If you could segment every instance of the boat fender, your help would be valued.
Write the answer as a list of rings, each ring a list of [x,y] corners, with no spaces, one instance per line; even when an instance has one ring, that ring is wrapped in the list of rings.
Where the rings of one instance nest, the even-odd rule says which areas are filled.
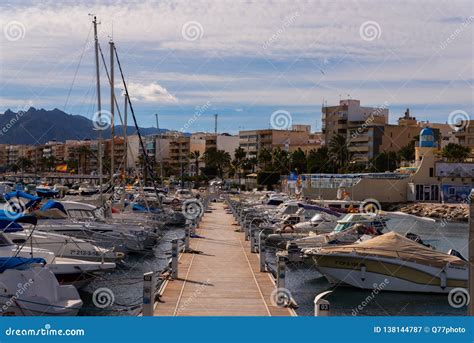
[[[366,277],[366,274],[367,268],[365,264],[362,264],[360,265],[361,269],[361,280],[364,281],[365,281]]]
[[[440,274],[440,287],[443,289],[445,289],[447,285],[447,277],[445,268],[443,268]]]

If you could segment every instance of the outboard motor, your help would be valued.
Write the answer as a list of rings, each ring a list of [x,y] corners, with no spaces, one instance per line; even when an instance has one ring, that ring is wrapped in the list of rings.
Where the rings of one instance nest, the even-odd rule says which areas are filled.
[[[468,262],[466,258],[464,258],[464,257],[461,253],[454,249],[450,249],[448,252],[449,255],[458,257],[459,258],[464,261]]]
[[[433,246],[427,243],[423,242],[423,241],[419,235],[412,233],[408,233],[404,236],[407,238],[413,241],[429,248],[433,248]]]

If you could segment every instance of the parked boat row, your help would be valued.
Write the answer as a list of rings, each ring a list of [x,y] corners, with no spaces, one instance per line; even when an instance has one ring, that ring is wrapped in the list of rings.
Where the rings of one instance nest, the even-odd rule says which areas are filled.
[[[172,205],[161,204],[155,191],[155,199],[151,194],[147,195],[147,203],[140,202],[144,194],[134,194],[125,201],[119,188],[114,195],[108,194],[102,195],[107,199],[102,206],[92,205],[94,194],[87,196],[84,202],[61,199],[43,198],[18,190],[2,195],[6,202],[4,208],[0,213],[0,303],[0,315],[76,315],[83,304],[77,291],[85,287],[97,277],[106,275],[122,265],[128,254],[149,254],[162,238],[163,232],[169,224],[176,225],[186,224],[182,210],[183,201],[199,201],[193,197],[188,197]],[[25,286],[18,290],[20,284]]]
[[[432,225],[435,221],[429,218],[416,217],[400,212],[387,212],[380,209],[369,211],[365,208],[352,205],[340,207],[338,211],[324,203],[314,204],[290,198],[282,194],[263,194],[256,192],[242,194],[237,198],[229,198],[228,202],[237,218],[246,231],[246,236],[251,242],[253,252],[257,252],[260,247],[274,251],[277,256],[283,256],[290,262],[301,262],[312,265],[316,271],[327,279],[331,285],[342,285],[368,290],[373,290],[383,284],[383,291],[438,293],[448,293],[455,288],[467,288],[468,270],[468,263],[460,253],[452,249],[447,252],[438,251],[407,227],[404,235],[389,230],[387,223],[391,220],[407,219],[412,223],[417,222],[423,225]]]

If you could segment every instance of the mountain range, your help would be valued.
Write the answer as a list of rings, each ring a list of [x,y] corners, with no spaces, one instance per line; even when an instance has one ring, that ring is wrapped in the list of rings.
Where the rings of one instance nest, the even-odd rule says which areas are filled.
[[[98,138],[98,132],[94,127],[94,121],[83,116],[68,114],[56,108],[52,110],[38,109],[31,107],[25,112],[20,111],[14,112],[9,109],[0,115],[0,144],[28,144],[37,145],[44,144],[49,141],[82,140],[89,139],[93,140]],[[139,128],[142,135],[158,134],[157,128],[150,127],[148,128]],[[132,135],[136,133],[135,126],[127,126],[127,134]],[[111,128],[103,130],[103,138],[110,138],[111,134]],[[122,135],[124,129],[120,126],[115,126],[115,131],[117,135]],[[165,132],[170,130],[160,128],[159,132]]]

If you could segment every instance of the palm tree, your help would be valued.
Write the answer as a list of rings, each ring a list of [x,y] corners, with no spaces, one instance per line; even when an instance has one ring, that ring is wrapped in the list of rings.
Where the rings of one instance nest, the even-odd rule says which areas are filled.
[[[199,164],[201,156],[201,155],[200,151],[197,151],[197,150],[190,153],[189,158],[192,160],[194,160],[195,169],[195,173],[196,179],[197,181],[199,174]]]
[[[223,150],[217,150],[216,153],[216,164],[219,177],[222,179],[224,175],[224,170],[228,168],[230,164],[231,160],[230,154],[227,152]]]
[[[278,172],[281,174],[285,174],[289,173],[290,169],[290,165],[289,164],[290,160],[289,157],[289,153],[285,150],[283,150],[279,147],[278,147],[272,150],[272,167],[273,171]]]
[[[267,149],[265,148],[263,148],[259,151],[258,156],[258,163],[259,163],[261,168],[264,169],[265,169],[272,160],[272,156],[271,152]]]
[[[231,158],[229,153],[223,150],[218,150],[215,148],[210,148],[205,151],[203,158],[207,170],[212,170],[213,168],[216,172],[218,177],[223,178],[224,170],[230,166]]]
[[[350,153],[346,142],[346,138],[339,134],[333,137],[332,137],[329,143],[329,152],[331,157],[335,162],[338,167],[341,168],[346,166],[350,158]]]
[[[237,173],[239,181],[239,186],[240,188],[241,180],[241,174],[242,164],[245,159],[246,155],[246,152],[240,147],[239,147],[235,149],[234,156],[234,160],[232,161],[233,173],[234,178]]]

